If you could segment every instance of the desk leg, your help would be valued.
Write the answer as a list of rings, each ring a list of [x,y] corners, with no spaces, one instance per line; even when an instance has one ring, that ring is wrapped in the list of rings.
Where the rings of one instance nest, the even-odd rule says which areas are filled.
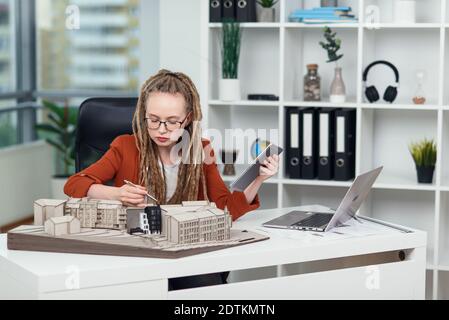
[[[419,300],[425,300],[426,282],[426,269],[427,265],[426,254],[426,247],[419,247],[421,248],[416,248],[411,252],[410,259],[416,261],[416,267],[414,270],[414,274],[409,276],[415,281],[414,299]]]

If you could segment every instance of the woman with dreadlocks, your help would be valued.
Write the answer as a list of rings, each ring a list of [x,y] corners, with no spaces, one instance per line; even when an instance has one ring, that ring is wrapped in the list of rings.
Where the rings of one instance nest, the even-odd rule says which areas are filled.
[[[215,157],[209,141],[202,140],[200,124],[202,117],[199,95],[195,86],[189,77],[182,73],[174,73],[166,70],[162,70],[145,82],[142,88],[133,121],[133,135],[120,136],[113,141],[109,150],[100,160],[88,168],[70,178],[63,189],[69,197],[80,198],[85,197],[109,200],[118,200],[128,206],[145,206],[145,196],[148,190],[162,204],[179,204],[186,201],[208,200],[215,203],[219,209],[227,208],[235,221],[247,212],[257,209],[260,205],[257,193],[263,182],[276,174],[278,170],[279,157],[275,155],[267,160],[261,168],[261,175],[243,192],[230,193],[220,176],[215,161]],[[181,138],[183,132],[188,133],[187,145],[182,147],[183,159],[173,157],[173,149]],[[103,185],[114,178],[114,187]],[[125,180],[134,183],[136,187],[125,184]]]
[[[275,155],[267,159],[261,168],[261,175],[243,192],[230,192],[223,181],[216,166],[214,153],[208,140],[202,140],[200,124],[202,116],[199,93],[189,77],[182,73],[175,73],[165,70],[161,70],[143,84],[133,121],[133,135],[120,136],[115,139],[106,153],[100,160],[81,172],[69,178],[63,190],[69,197],[80,198],[86,197],[109,200],[120,200],[125,206],[145,207],[145,196],[148,192],[156,198],[160,204],[179,204],[186,201],[208,200],[215,203],[219,209],[227,209],[235,220],[248,212],[256,209],[260,206],[257,193],[263,182],[276,174],[278,170],[279,157]],[[206,276],[182,278],[178,281],[171,281],[170,287],[175,289],[216,284],[224,280],[226,274],[214,274]],[[114,179],[114,187],[103,184]],[[180,140],[182,147],[180,152],[176,151]],[[134,186],[124,182],[129,180]],[[188,137],[184,139],[186,132]]]

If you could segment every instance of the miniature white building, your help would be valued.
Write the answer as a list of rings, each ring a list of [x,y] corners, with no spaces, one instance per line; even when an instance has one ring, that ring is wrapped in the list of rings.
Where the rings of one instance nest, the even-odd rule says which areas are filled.
[[[35,202],[35,220],[37,225],[45,225],[46,232],[55,236],[68,234],[79,233],[81,228],[96,229],[108,229],[124,231],[137,231],[147,234],[149,230],[149,216],[141,209],[124,207],[120,201],[97,200],[87,198],[79,199],[72,198],[67,201],[57,200],[39,200]],[[196,201],[192,202],[184,202],[180,205],[167,205],[161,206],[162,233],[160,238],[175,244],[193,244],[207,242],[216,242],[229,240],[231,236],[232,219],[229,212],[218,209],[215,204],[207,201]],[[130,213],[130,228],[128,228],[127,209]]]
[[[218,209],[215,204],[206,202],[184,202],[183,205],[175,206],[161,206],[166,211],[162,215],[162,233],[167,239],[170,242],[178,244],[189,244],[214,241],[222,241],[230,239],[230,230],[232,226],[232,219],[228,212]]]
[[[50,235],[55,236],[60,236],[65,235],[76,234],[81,232],[81,226],[80,222],[77,218],[70,216],[64,216],[62,217],[56,217],[48,219],[45,223],[45,232]]]
[[[126,214],[126,209],[120,201],[104,200],[97,200],[85,198],[81,199],[76,199],[74,198],[67,201],[65,208],[65,215],[74,216],[80,220],[82,228],[105,229],[122,230],[126,230],[126,225],[127,221]]]
[[[132,234],[139,233],[149,234],[150,230],[147,215],[144,210],[145,209],[138,208],[140,209],[129,209],[125,212],[127,212],[127,229],[128,233],[132,235]]]
[[[34,224],[38,226],[44,226],[45,221],[53,217],[60,217],[64,216],[64,209],[66,200],[41,199],[34,202]]]

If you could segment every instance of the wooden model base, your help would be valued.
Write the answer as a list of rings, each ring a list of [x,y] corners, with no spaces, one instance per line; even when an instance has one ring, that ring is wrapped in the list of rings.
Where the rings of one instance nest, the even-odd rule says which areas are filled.
[[[130,235],[123,231],[106,230],[96,229],[82,229],[80,234],[68,235],[56,237],[51,236],[45,233],[43,227],[37,226],[21,226],[9,232],[7,236],[7,245],[9,250],[37,251],[44,252],[68,253],[139,257],[156,258],[175,259],[218,250],[247,244],[262,241],[270,238],[253,232],[237,230],[231,230],[231,239],[225,241],[185,245],[177,245],[169,242],[161,236],[157,235],[141,235],[143,236]]]

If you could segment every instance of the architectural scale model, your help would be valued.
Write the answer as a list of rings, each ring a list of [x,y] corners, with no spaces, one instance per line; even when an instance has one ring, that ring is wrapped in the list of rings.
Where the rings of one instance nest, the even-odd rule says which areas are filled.
[[[96,200],[87,198],[77,199],[72,198],[67,201],[65,205],[64,215],[68,215],[73,216],[80,220],[82,228],[105,229],[122,230],[126,230],[126,225],[127,221],[126,214],[126,207],[124,207],[120,201],[102,200]]]
[[[62,200],[49,200],[43,199],[35,201],[34,206],[34,221],[35,225],[44,225],[45,221],[53,217],[60,217],[64,216],[64,210],[66,201]]]
[[[232,221],[230,214],[226,211],[218,209],[215,204],[207,201],[184,202],[180,205],[150,206],[143,208],[125,208],[120,201],[96,200],[87,198],[79,199],[72,198],[66,201],[41,199],[35,202],[35,225],[46,225],[45,231],[52,230],[48,233],[55,236],[76,233],[69,226],[74,220],[62,219],[66,217],[71,217],[77,220],[81,228],[88,229],[105,229],[121,231],[127,231],[130,235],[141,234],[156,234],[160,235],[170,242],[176,244],[189,244],[229,240]]]
[[[185,202],[181,205],[177,206],[163,207],[168,211],[162,214],[162,234],[165,235],[170,242],[181,244],[199,243],[213,241],[222,241],[230,239],[230,232],[232,225],[232,220],[230,215],[226,212],[217,208],[214,203],[210,204],[207,202]]]
[[[104,255],[161,258],[179,258],[226,248],[244,245],[269,239],[269,237],[245,230],[231,230],[232,220],[227,210],[219,210],[215,204],[206,201],[192,202],[185,202],[179,205],[167,205],[159,206],[149,205],[145,208],[125,208],[120,202],[85,199],[70,199],[66,201],[52,200],[39,200],[35,202],[35,226],[21,226],[9,232],[7,237],[8,249],[17,250]]]
[[[71,234],[79,234],[81,231],[80,222],[77,218],[70,216],[65,216],[61,217],[54,217],[47,220],[44,225],[44,229],[47,234],[54,236],[59,236]]]
[[[161,235],[131,235],[124,231],[101,229],[81,229],[81,233],[56,236],[56,237],[46,233],[43,226],[21,226],[7,233],[7,245],[9,250],[18,250],[63,253],[89,254],[100,255],[138,257],[170,259],[175,259],[218,250],[250,244],[269,239],[268,236],[245,230],[238,230],[232,229],[230,239],[223,241],[215,241],[191,244],[174,244]]]

